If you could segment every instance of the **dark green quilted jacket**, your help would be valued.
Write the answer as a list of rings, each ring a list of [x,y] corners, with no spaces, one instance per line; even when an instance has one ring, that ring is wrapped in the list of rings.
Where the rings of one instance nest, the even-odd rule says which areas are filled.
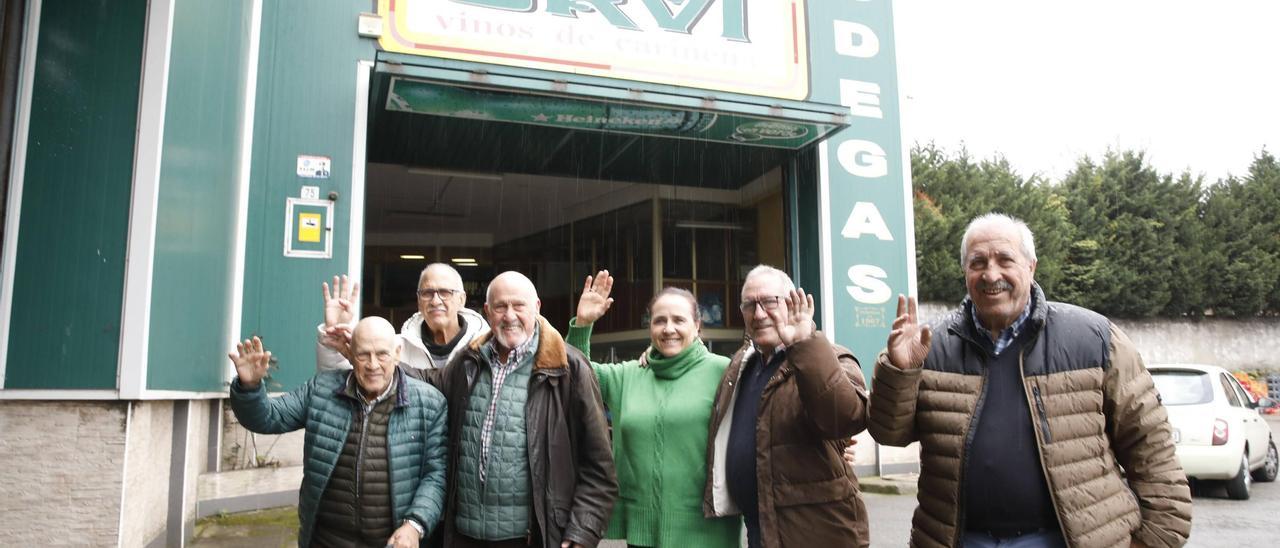
[[[333,472],[355,412],[352,401],[340,396],[351,370],[320,373],[302,385],[279,397],[269,398],[262,382],[257,390],[245,391],[235,379],[230,387],[230,403],[237,420],[247,429],[256,433],[277,434],[305,428],[304,457],[304,477],[299,492],[299,546],[309,546],[314,528],[318,503]],[[387,437],[394,524],[411,517],[430,531],[436,526],[442,515],[445,487],[447,446],[447,407],[443,395],[432,386],[406,376],[401,365],[396,372],[398,387],[395,407],[391,413]]]

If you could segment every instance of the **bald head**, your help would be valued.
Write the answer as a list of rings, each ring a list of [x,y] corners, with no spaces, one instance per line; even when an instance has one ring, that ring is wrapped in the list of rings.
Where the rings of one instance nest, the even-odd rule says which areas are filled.
[[[504,293],[517,293],[522,296],[534,301],[538,300],[537,291],[532,281],[526,276],[519,272],[513,271],[505,271],[496,276],[490,283],[486,292],[486,302],[490,302],[495,292],[500,290]]]
[[[376,398],[389,386],[396,367],[400,360],[401,342],[393,326],[386,320],[380,317],[367,317],[359,321],[353,332],[351,349],[353,360],[353,368],[359,388],[366,398]]]
[[[500,345],[508,349],[515,348],[531,338],[536,327],[540,304],[534,284],[523,274],[511,270],[500,274],[491,281],[487,290],[485,308],[487,319]]]
[[[392,324],[382,317],[373,316],[361,319],[357,324],[352,334],[353,343],[359,345],[360,340],[369,341],[390,341],[393,345],[395,342],[396,332]]]

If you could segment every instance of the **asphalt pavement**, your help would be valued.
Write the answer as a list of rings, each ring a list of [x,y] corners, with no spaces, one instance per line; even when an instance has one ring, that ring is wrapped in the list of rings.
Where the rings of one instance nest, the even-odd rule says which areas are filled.
[[[1262,483],[1254,482],[1251,499],[1243,501],[1229,500],[1221,485],[1199,485],[1193,492],[1192,534],[1187,547],[1219,547],[1280,546],[1280,482]],[[916,505],[916,495],[890,495],[866,493],[865,498],[870,520],[872,548],[906,547],[910,532],[910,519]],[[291,534],[296,522],[282,522],[273,517],[271,526],[265,527],[258,524],[251,535],[249,524],[204,523],[192,546],[212,548],[226,546],[278,546],[291,544]],[[1267,418],[1275,439],[1280,440],[1280,416],[1271,415]],[[601,543],[601,548],[626,548],[624,541],[608,541]]]

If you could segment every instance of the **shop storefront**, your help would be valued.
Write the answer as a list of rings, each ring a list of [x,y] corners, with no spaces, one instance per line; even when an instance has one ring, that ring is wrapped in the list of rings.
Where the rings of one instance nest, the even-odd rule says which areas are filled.
[[[33,416],[53,416],[52,433],[73,439],[54,451],[69,460],[105,454],[110,464],[86,472],[115,503],[104,519],[81,524],[92,538],[129,545],[183,541],[200,499],[197,476],[219,470],[226,453],[220,401],[231,373],[225,354],[231,341],[259,334],[280,360],[271,385],[285,391],[314,373],[315,325],[321,321],[320,282],[344,272],[362,281],[362,312],[400,322],[411,313],[418,270],[433,260],[452,263],[463,273],[471,308],[481,307],[486,280],[502,270],[517,269],[533,278],[552,324],[566,326],[584,277],[600,268],[614,272],[616,305],[596,329],[598,357],[630,357],[646,345],[644,305],[656,290],[672,284],[693,290],[706,320],[704,336],[715,351],[731,353],[743,338],[737,301],[743,275],[758,262],[782,267],[819,300],[820,326],[858,354],[867,375],[891,323],[896,293],[915,293],[908,171],[898,123],[899,106],[890,1],[746,0],[357,0],[300,3],[276,1],[112,0],[89,7],[45,0],[25,0],[18,29],[11,165],[6,181],[0,295],[0,419],[16,425]],[[42,503],[19,499],[6,515],[28,521]],[[169,474],[159,488],[138,478],[157,469]],[[17,447],[0,457],[14,463],[36,449]],[[140,504],[151,510],[147,517],[125,514]],[[89,440],[85,428],[109,432]]]

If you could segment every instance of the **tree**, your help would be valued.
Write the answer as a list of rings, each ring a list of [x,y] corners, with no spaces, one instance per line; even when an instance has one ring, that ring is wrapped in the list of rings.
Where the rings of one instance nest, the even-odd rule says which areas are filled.
[[[1203,309],[1204,287],[1201,275],[1205,261],[1203,237],[1198,215],[1202,191],[1199,179],[1184,175],[1178,178],[1160,174],[1147,164],[1143,153],[1127,151],[1122,153],[1108,152],[1099,166],[1087,158],[1082,159],[1057,189],[1065,201],[1076,236],[1071,245],[1085,263],[1073,263],[1071,268],[1074,275],[1089,274],[1082,278],[1070,277],[1064,280],[1064,294],[1074,296],[1077,303],[1107,315],[1126,317],[1194,314]]]
[[[959,252],[964,230],[973,218],[989,212],[1001,212],[1026,221],[1036,238],[1036,252],[1039,263],[1035,279],[1049,292],[1062,281],[1062,269],[1073,230],[1071,226],[1065,200],[1054,194],[1048,182],[1036,176],[1025,178],[1016,173],[1005,159],[1000,157],[974,162],[964,150],[952,157],[932,145],[916,146],[912,153],[912,170],[915,195],[917,273],[921,297],[926,300],[958,303],[965,295]]]
[[[1275,212],[1280,202],[1280,170],[1274,157],[1264,150],[1251,165],[1248,176],[1243,179],[1230,177],[1209,189],[1203,208],[1202,216],[1208,241],[1208,257],[1203,275],[1210,280],[1211,296],[1206,304],[1218,315],[1250,316],[1280,310],[1280,242],[1279,227]]]

